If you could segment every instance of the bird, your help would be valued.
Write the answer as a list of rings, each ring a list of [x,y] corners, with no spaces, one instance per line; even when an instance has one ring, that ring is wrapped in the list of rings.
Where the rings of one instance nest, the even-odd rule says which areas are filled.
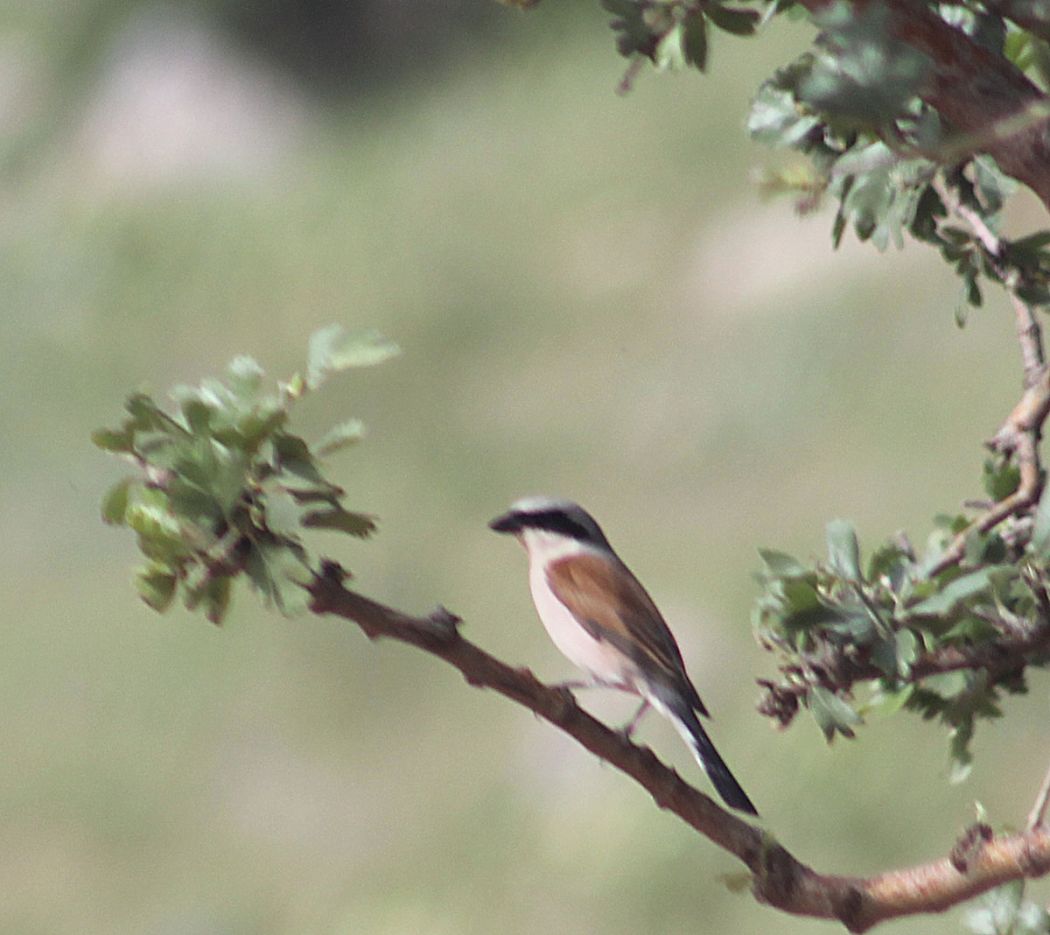
[[[650,706],[670,720],[726,804],[739,811],[758,816],[758,812],[717,751],[701,723],[700,716],[710,716],[690,678],[674,636],[647,591],[613,549],[598,523],[580,505],[568,500],[539,496],[519,499],[509,509],[488,524],[497,533],[513,534],[526,550],[529,564],[529,585],[536,612],[556,647],[589,677],[586,682],[566,683],[566,687],[593,685],[617,689],[641,696],[641,707],[624,730],[628,738]]]

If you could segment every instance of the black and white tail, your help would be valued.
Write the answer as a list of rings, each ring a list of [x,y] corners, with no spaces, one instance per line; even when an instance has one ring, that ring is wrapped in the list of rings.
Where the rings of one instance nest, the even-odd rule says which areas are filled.
[[[675,700],[670,707],[669,714],[671,721],[690,747],[699,763],[726,804],[733,808],[757,816],[757,810],[730,771],[712,743],[691,706],[684,702]]]

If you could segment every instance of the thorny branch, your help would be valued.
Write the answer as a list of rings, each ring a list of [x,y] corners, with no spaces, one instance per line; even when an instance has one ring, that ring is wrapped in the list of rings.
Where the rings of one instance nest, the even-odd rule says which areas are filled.
[[[885,673],[868,658],[851,654],[849,646],[837,646],[833,651],[805,658],[805,665],[784,669],[788,682],[776,683],[763,679],[757,680],[765,693],[758,705],[758,711],[785,726],[792,721],[815,683],[837,694],[850,692],[854,684],[883,677]],[[903,682],[916,684],[931,676],[961,670],[981,670],[988,674],[990,684],[995,684],[1024,669],[1032,655],[1050,652],[1050,621],[1043,620],[1036,626],[1023,630],[1011,637],[1003,637],[992,644],[975,647],[948,645],[922,655],[912,665],[908,677],[899,679]]]
[[[471,686],[490,688],[527,708],[573,738],[587,750],[632,778],[650,794],[658,806],[671,812],[745,864],[752,873],[752,892],[757,900],[788,913],[840,921],[850,932],[863,932],[887,919],[921,913],[940,912],[1010,880],[1038,877],[1050,872],[1050,830],[1041,824],[1022,833],[997,837],[988,833],[968,846],[964,862],[950,856],[929,863],[865,878],[820,874],[796,859],[767,832],[727,812],[660,761],[648,748],[636,746],[620,731],[611,730],[581,709],[567,689],[544,686],[528,670],[510,667],[467,640],[459,633],[458,620],[442,608],[427,617],[412,617],[344,588],[345,571],[328,561],[309,587],[312,612],[334,614],[356,622],[370,639],[388,637],[417,646],[456,667]]]
[[[1006,264],[1008,243],[993,232],[978,213],[963,203],[952,189],[937,180],[934,185],[946,207],[971,227],[1003,282],[1015,312],[1015,321],[1022,359],[1024,388],[1022,396],[994,436],[986,444],[991,450],[1013,460],[1020,472],[1020,483],[1012,494],[996,503],[957,536],[929,572],[932,576],[961,561],[965,553],[967,537],[974,532],[986,533],[1009,517],[1019,515],[1038,501],[1043,485],[1043,475],[1038,448],[1043,424],[1050,412],[1050,369],[1046,365],[1041,329],[1030,306],[1018,293],[1018,272]]]
[[[1032,534],[1031,509],[1037,504],[1045,482],[1038,449],[1042,428],[1050,412],[1050,369],[1047,365],[1042,340],[1042,332],[1032,307],[1019,295],[1020,273],[1008,261],[1010,243],[992,230],[978,212],[962,201],[957,192],[938,176],[931,182],[950,214],[969,225],[1007,291],[1014,310],[1023,371],[1022,396],[986,446],[1016,464],[1020,477],[1016,491],[991,505],[958,535],[926,572],[931,577],[964,561],[968,541],[976,533],[984,534],[1011,518],[1016,521],[1002,536],[1015,547],[1022,547]],[[758,681],[764,692],[757,709],[785,726],[791,722],[814,685],[819,685],[837,694],[849,693],[855,683],[880,678],[885,674],[870,658],[870,649],[848,644],[822,644],[818,651],[801,656],[798,663],[780,667],[787,680],[778,683],[763,679]],[[993,645],[976,647],[947,646],[922,654],[912,665],[903,682],[917,683],[932,675],[967,669],[985,671],[993,685],[1023,670],[1033,655],[1050,651],[1050,604],[1042,587],[1033,589],[1042,605],[1038,620],[998,639]]]

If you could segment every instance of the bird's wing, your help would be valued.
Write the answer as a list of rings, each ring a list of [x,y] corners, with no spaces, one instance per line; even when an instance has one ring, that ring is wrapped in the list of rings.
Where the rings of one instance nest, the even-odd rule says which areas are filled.
[[[551,563],[547,571],[547,579],[552,591],[594,639],[611,643],[648,673],[661,675],[672,683],[684,688],[695,709],[707,714],[687,675],[679,647],[651,597],[627,567],[617,560],[597,555],[574,555]]]

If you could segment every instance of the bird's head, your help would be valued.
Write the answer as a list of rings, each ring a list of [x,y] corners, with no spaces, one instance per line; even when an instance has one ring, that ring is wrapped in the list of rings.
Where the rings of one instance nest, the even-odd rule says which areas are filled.
[[[533,559],[549,554],[579,551],[588,547],[602,551],[612,552],[611,546],[596,521],[582,507],[571,501],[543,496],[535,496],[517,500],[508,511],[492,520],[488,525],[496,532],[512,534],[519,540]]]

